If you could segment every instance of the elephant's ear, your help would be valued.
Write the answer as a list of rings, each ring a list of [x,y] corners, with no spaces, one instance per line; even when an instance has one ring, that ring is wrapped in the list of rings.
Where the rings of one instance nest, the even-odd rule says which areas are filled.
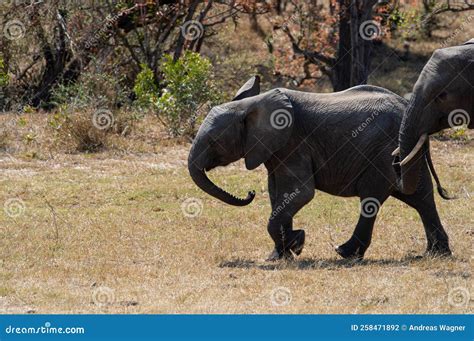
[[[239,90],[235,96],[232,101],[240,100],[244,98],[255,96],[259,94],[260,92],[260,77],[257,75],[249,79]]]
[[[245,121],[244,154],[246,168],[250,170],[255,168],[269,159],[271,155],[286,145],[293,129],[294,121],[293,107],[288,97],[279,90],[275,89],[270,91],[255,98],[255,102],[251,105],[245,114]]]

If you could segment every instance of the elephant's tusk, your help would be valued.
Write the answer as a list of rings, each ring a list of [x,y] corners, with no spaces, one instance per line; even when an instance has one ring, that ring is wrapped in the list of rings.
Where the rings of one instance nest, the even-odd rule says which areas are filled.
[[[419,139],[417,143],[413,149],[405,159],[401,161],[400,166],[403,166],[407,164],[419,151],[425,142],[428,137],[428,134],[423,134]]]
[[[391,156],[395,156],[399,154],[400,152],[400,147],[398,147],[392,152]]]

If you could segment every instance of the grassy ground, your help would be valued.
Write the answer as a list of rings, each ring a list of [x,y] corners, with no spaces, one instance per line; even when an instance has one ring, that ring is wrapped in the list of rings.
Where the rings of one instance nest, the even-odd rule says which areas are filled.
[[[105,153],[90,155],[59,155],[47,160],[17,158],[5,154],[1,156],[0,200],[5,210],[0,212],[0,312],[17,313],[373,313],[464,313],[473,311],[472,290],[473,194],[472,169],[474,144],[434,141],[433,158],[446,187],[460,198],[449,202],[437,199],[441,218],[449,234],[455,257],[448,259],[416,259],[425,249],[425,239],[421,222],[414,211],[395,199],[388,199],[377,219],[373,242],[362,264],[351,264],[338,258],[332,248],[350,236],[358,215],[358,200],[333,197],[320,192],[297,216],[294,226],[306,228],[307,243],[302,255],[294,262],[267,263],[262,261],[273,248],[265,226],[270,211],[264,168],[249,173],[240,164],[212,172],[211,176],[221,185],[234,193],[242,195],[249,189],[257,189],[256,201],[246,208],[229,207],[204,194],[191,182],[186,169],[187,146],[158,148],[158,153],[116,157]]]
[[[53,136],[46,115],[26,114],[19,117],[0,116],[0,237],[0,313],[337,313],[473,313],[472,287],[474,186],[472,178],[474,143],[461,143],[436,141],[432,143],[433,160],[444,185],[460,198],[452,201],[443,201],[436,197],[441,218],[450,236],[454,257],[447,259],[417,258],[425,249],[425,237],[420,219],[414,211],[395,199],[389,199],[382,208],[377,219],[373,241],[363,263],[352,264],[338,258],[332,248],[350,237],[358,216],[358,199],[333,197],[320,192],[296,217],[295,227],[307,230],[307,243],[302,255],[293,262],[267,263],[263,261],[273,247],[265,229],[270,210],[264,169],[247,172],[241,164],[212,172],[212,176],[220,185],[241,196],[251,189],[257,189],[257,197],[250,206],[241,209],[227,206],[206,195],[191,182],[186,169],[188,145],[164,140],[153,119],[147,118],[127,136],[111,136],[103,143],[108,151],[95,154],[69,154],[77,147],[65,136]],[[466,14],[454,14],[450,29],[436,31],[433,40],[413,42],[409,62],[403,62],[390,48],[380,52],[373,62],[369,83],[386,87],[402,95],[409,91],[430,54],[453,32],[458,32],[449,45],[461,43],[472,37],[473,25],[463,25]],[[265,75],[264,89],[283,84],[269,84],[273,78],[267,69],[271,63],[263,44],[240,26],[237,35],[233,29],[211,47],[213,52],[220,46],[232,55],[215,62],[216,75],[228,75],[228,90],[232,93],[252,74],[259,72]],[[327,85],[310,91],[331,91]],[[392,47],[402,51],[401,43]]]

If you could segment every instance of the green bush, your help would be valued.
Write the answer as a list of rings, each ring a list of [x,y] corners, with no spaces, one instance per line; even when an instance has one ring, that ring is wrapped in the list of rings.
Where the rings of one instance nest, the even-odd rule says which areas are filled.
[[[0,88],[2,88],[8,85],[9,81],[9,77],[6,71],[6,67],[4,63],[4,61],[0,56]]]
[[[137,98],[135,104],[140,108],[144,108],[146,109],[152,107],[157,100],[159,94],[157,85],[155,84],[155,80],[153,72],[146,64],[141,64],[141,71],[137,76],[135,82],[133,90]]]
[[[134,90],[137,97],[138,106],[151,108],[157,111],[157,114],[168,128],[172,136],[194,135],[197,122],[206,111],[220,99],[219,93],[213,75],[211,62],[197,53],[186,51],[181,58],[174,62],[172,55],[165,55],[161,65],[164,87],[159,97],[155,84],[152,72],[144,65],[136,80]]]
[[[8,76],[4,62],[4,61],[0,56],[0,110],[3,110],[6,104],[6,100],[5,91],[7,86],[9,82],[9,76]]]
[[[113,109],[128,104],[130,101],[129,97],[130,93],[121,83],[121,79],[118,79],[108,74],[104,73],[85,72],[77,82],[69,85],[59,85],[53,90],[52,99],[53,104],[59,106],[65,104],[72,109],[95,108],[106,108]]]

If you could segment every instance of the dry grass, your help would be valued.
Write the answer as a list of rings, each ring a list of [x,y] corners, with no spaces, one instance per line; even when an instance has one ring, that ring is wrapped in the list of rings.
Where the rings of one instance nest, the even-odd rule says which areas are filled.
[[[20,199],[20,215],[12,217],[0,209],[0,313],[373,313],[472,313],[472,261],[474,190],[472,178],[474,145],[472,141],[462,145],[447,141],[432,143],[435,164],[445,186],[461,198],[451,201],[437,200],[441,218],[449,234],[455,256],[449,259],[416,259],[425,249],[425,239],[421,221],[414,211],[395,199],[389,199],[383,207],[377,220],[372,244],[363,263],[351,264],[338,258],[332,247],[349,239],[358,216],[358,200],[333,197],[320,192],[295,218],[295,228],[306,228],[307,242],[303,254],[294,262],[267,263],[263,261],[273,247],[265,229],[270,210],[264,169],[247,172],[241,164],[216,171],[212,176],[219,183],[234,193],[244,195],[248,189],[257,189],[256,201],[246,208],[229,207],[204,194],[191,182],[186,169],[187,145],[175,145],[175,141],[164,140],[162,131],[153,117],[146,117],[125,137],[113,136],[106,141],[107,152],[95,154],[63,154],[74,150],[75,146],[57,140],[48,125],[48,115],[26,114],[20,117],[0,116],[0,204],[4,205],[9,199]],[[412,51],[419,54],[417,62],[403,63],[389,51],[375,62],[370,83],[387,87],[401,94],[410,90],[419,71],[433,50],[450,33],[439,31],[435,41],[417,42]],[[247,54],[236,69],[230,61],[218,65],[218,72],[240,80],[231,84],[234,90],[249,76],[257,71],[265,50],[262,45],[249,64]],[[203,209],[196,218],[183,215],[182,206],[187,198],[197,198]],[[472,36],[472,28],[468,27],[453,39],[453,45]],[[243,37],[232,33],[228,37],[247,44]],[[453,27],[458,27],[462,18],[460,14]]]
[[[205,195],[189,179],[186,168],[187,146],[158,148],[156,155],[126,156],[117,157],[107,153],[87,155],[59,155],[47,160],[17,158],[2,155],[1,204],[12,198],[22,199],[25,209],[19,216],[11,217],[0,211],[0,312],[13,313],[275,313],[472,313],[472,299],[458,306],[449,305],[448,294],[455,288],[472,291],[473,194],[472,169],[473,141],[464,145],[447,142],[433,142],[434,161],[447,188],[461,196],[458,200],[448,202],[437,199],[441,218],[450,236],[455,256],[450,259],[415,259],[424,251],[425,239],[421,222],[414,211],[394,199],[389,199],[382,209],[376,224],[374,240],[363,263],[351,264],[339,259],[332,249],[333,245],[343,242],[351,235],[358,213],[358,200],[334,197],[318,192],[314,200],[297,215],[295,226],[307,229],[307,243],[303,254],[294,262],[267,263],[263,261],[273,246],[265,228],[270,210],[264,169],[246,172],[241,164],[216,171],[211,177],[232,192],[243,195],[248,189],[257,189],[256,201],[246,208],[229,207]],[[198,198],[203,208],[198,217],[185,217],[181,205],[187,198]]]

